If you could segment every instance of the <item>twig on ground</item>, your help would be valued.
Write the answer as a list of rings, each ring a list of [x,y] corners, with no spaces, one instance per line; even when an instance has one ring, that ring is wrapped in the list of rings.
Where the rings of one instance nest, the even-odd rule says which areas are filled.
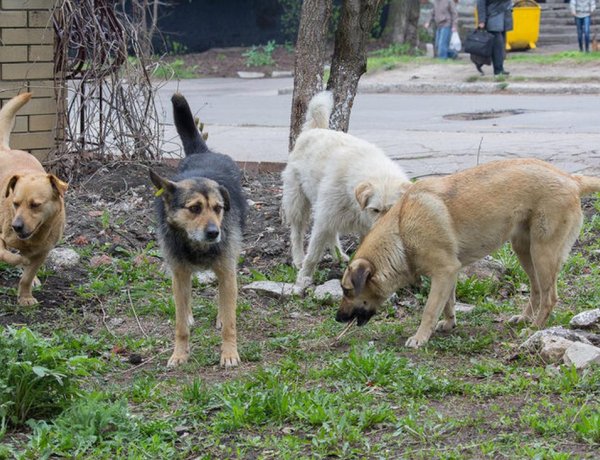
[[[341,332],[336,338],[335,337],[334,343],[339,342],[344,335],[350,330],[350,328],[356,324],[356,318],[353,318]]]
[[[147,334],[143,328],[140,321],[135,309],[131,296],[130,291],[131,290],[127,289],[127,293],[131,308],[139,328],[145,338],[149,338]]]

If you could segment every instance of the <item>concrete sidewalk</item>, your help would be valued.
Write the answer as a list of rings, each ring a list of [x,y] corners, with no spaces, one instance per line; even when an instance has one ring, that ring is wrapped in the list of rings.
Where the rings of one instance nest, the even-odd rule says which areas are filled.
[[[350,133],[375,143],[403,166],[411,177],[450,173],[476,164],[502,158],[533,156],[550,161],[569,171],[600,175],[600,64],[576,66],[535,65],[509,60],[506,64],[512,75],[504,81],[496,81],[491,77],[473,80],[477,72],[469,61],[462,59],[457,62],[431,63],[421,66],[408,66],[363,77],[351,116]],[[160,89],[158,94],[164,108],[166,151],[171,157],[180,155],[180,143],[173,126],[169,98],[176,89],[187,97],[192,108],[207,127],[210,147],[228,154],[249,168],[265,170],[281,170],[287,158],[292,78],[254,80],[230,79],[203,79],[169,82]]]

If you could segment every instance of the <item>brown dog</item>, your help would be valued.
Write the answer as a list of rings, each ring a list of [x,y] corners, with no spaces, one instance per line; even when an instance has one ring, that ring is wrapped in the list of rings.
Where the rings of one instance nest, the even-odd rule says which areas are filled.
[[[46,173],[40,162],[32,155],[24,151],[10,149],[9,140],[17,111],[31,99],[31,93],[23,93],[9,100],[0,111],[0,260],[13,265],[22,266],[23,272],[18,288],[18,304],[23,305],[34,305],[37,301],[32,295],[32,287],[37,271],[62,235],[65,222],[64,195],[68,185],[51,174]],[[10,250],[20,251],[18,255]]]
[[[413,184],[391,210],[377,222],[358,249],[342,280],[344,295],[335,320],[346,322],[356,318],[358,325],[364,324],[376,313],[376,308],[398,289],[417,280],[420,275],[431,276],[431,290],[425,306],[421,323],[416,334],[407,340],[406,345],[415,348],[427,343],[443,310],[445,318],[437,324],[437,330],[449,330],[456,325],[454,306],[457,275],[461,268],[491,253],[509,240],[532,284],[530,301],[521,314],[511,318],[509,322],[530,321],[537,327],[544,325],[557,301],[556,281],[559,271],[579,233],[583,220],[580,204],[581,196],[600,190],[600,178],[568,174],[545,162],[533,159],[519,159],[494,162],[469,169],[446,177],[425,179]]]

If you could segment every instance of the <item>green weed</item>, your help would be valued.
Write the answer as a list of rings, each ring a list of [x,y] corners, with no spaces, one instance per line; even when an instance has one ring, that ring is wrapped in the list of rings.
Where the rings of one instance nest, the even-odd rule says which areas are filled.
[[[262,51],[258,46],[254,46],[249,50],[241,54],[246,58],[246,67],[257,67],[262,66],[273,65],[275,62],[272,55],[277,46],[275,41],[269,41],[266,45],[262,46]]]

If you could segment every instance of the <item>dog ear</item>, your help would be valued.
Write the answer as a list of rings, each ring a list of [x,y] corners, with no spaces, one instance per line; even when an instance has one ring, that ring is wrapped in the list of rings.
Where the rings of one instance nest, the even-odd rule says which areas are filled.
[[[55,189],[56,190],[60,197],[64,197],[64,195],[68,188],[68,184],[59,179],[59,178],[52,174],[48,174],[48,178],[54,190]]]
[[[369,200],[373,195],[374,191],[371,183],[367,181],[363,181],[356,186],[355,191],[355,197],[360,206],[361,210],[364,210],[368,204]]]
[[[149,170],[150,179],[157,190],[156,195],[157,197],[161,195],[166,192],[170,194],[174,192],[176,186],[170,181],[163,178],[152,170]]]
[[[9,195],[14,189],[18,180],[19,180],[21,176],[17,175],[13,175],[8,182],[5,192],[5,197],[8,197]]]
[[[228,191],[224,186],[220,185],[219,186],[219,190],[223,198],[224,204],[224,210],[229,212],[230,208],[230,196]]]
[[[368,260],[364,259],[358,259],[355,261],[353,261],[349,267],[352,286],[354,291],[354,295],[357,296],[362,292],[367,282],[371,277],[373,273],[373,266]]]

